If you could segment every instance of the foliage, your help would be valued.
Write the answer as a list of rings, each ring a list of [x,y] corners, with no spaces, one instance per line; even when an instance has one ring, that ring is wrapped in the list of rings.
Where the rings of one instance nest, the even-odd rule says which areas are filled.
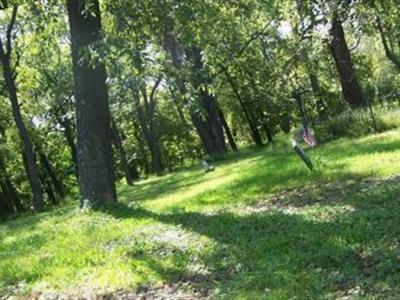
[[[169,282],[181,286],[187,281],[193,289],[184,298],[198,298],[210,293],[214,298],[305,298],[353,296],[389,297],[399,292],[394,265],[395,247],[388,229],[397,227],[393,214],[398,213],[394,198],[398,190],[393,182],[379,176],[398,174],[398,130],[385,132],[399,127],[400,77],[399,7],[396,1],[249,0],[235,1],[213,0],[204,1],[146,0],[138,1],[80,0],[78,17],[96,19],[88,37],[96,37],[94,42],[73,52],[67,5],[62,0],[25,1],[0,1],[0,178],[0,217],[7,219],[18,218],[0,225],[0,287],[30,292],[34,290],[73,290],[78,294],[90,287],[101,293]],[[87,167],[94,179],[88,191],[119,182],[121,206],[84,213],[77,210],[79,166],[106,156],[108,171]],[[318,171],[310,174],[289,149],[288,134],[304,126],[313,127],[319,143],[332,142],[310,152]],[[346,181],[374,175],[382,185],[363,196],[364,181],[348,185]],[[87,88],[94,104],[86,107],[91,113],[79,114],[78,103],[87,105],[75,83]],[[42,191],[44,214],[32,215],[31,210],[36,209],[33,177]],[[207,157],[217,166],[216,171],[205,175],[194,163]],[[102,142],[89,143],[96,132],[105,146],[113,143],[113,154],[99,155]],[[315,191],[304,191],[305,196],[292,195],[288,189],[310,186],[316,185]],[[85,125],[77,125],[76,117],[91,128],[83,142],[76,137]],[[280,201],[268,200],[267,209],[260,199],[271,193]],[[344,195],[330,190],[330,184],[343,186]],[[105,184],[98,184],[97,174],[107,174]],[[29,166],[36,166],[38,175],[32,177]],[[84,21],[77,32],[87,33]],[[84,83],[76,67],[88,78]],[[318,200],[325,192],[329,201]],[[113,194],[111,188],[102,196]],[[346,226],[355,228],[353,233]]]
[[[367,108],[363,110],[353,111],[349,110],[344,112],[339,115],[330,118],[320,123],[316,124],[315,129],[318,140],[322,142],[325,142],[344,137],[352,137],[354,138],[364,136],[372,133],[376,133],[375,130],[373,120],[370,112]],[[377,127],[379,133],[388,130],[399,127],[400,122],[397,116],[399,111],[392,111],[388,112],[385,108],[376,108],[372,109]]]

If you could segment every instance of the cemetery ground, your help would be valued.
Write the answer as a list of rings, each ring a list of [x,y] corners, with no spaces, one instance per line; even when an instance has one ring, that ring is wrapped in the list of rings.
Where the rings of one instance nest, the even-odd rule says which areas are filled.
[[[310,172],[285,141],[261,149],[251,148],[231,154],[221,161],[215,163],[215,172],[205,173],[199,164],[161,177],[154,177],[138,182],[133,187],[119,186],[119,204],[96,211],[79,211],[76,198],[67,200],[64,205],[51,211],[22,217],[0,224],[0,299],[12,297],[16,299],[38,298],[47,299],[91,298],[108,299],[284,299],[290,298],[303,299],[359,299],[395,298],[400,292],[400,129],[356,139],[342,139],[307,150],[315,165],[315,172]]]

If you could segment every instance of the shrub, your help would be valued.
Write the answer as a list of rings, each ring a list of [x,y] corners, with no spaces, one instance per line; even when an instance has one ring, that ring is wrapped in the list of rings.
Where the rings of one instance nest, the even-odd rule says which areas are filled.
[[[339,115],[330,118],[315,125],[314,127],[317,138],[320,142],[325,142],[344,137],[357,137],[376,132],[375,131],[373,123],[370,113],[367,109],[361,109],[356,111],[348,110]],[[389,110],[381,108],[374,108],[374,114],[378,131],[381,132],[389,130],[400,126],[400,110]]]

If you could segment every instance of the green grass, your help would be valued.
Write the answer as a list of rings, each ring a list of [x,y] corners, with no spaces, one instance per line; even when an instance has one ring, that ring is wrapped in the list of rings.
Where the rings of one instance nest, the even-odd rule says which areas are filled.
[[[309,152],[316,165],[316,172],[309,172],[285,142],[266,149],[246,149],[217,163],[215,172],[205,174],[198,165],[176,173],[141,181],[133,187],[121,187],[119,193],[120,204],[100,211],[80,212],[72,200],[54,211],[35,215],[28,215],[0,225],[0,294],[17,293],[28,296],[36,292],[85,295],[127,292],[165,294],[174,300],[180,293],[197,298],[206,297],[226,299],[327,299],[344,297],[373,299],[378,298],[396,298],[400,293],[400,178],[393,175],[400,174],[400,129],[354,140],[344,139],[321,146]]]

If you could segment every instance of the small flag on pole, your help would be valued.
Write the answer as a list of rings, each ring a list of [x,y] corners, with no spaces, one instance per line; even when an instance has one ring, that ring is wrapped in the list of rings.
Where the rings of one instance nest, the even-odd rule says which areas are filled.
[[[317,144],[316,138],[314,136],[308,129],[302,129],[302,137],[305,143],[309,145],[311,147],[315,147]]]

